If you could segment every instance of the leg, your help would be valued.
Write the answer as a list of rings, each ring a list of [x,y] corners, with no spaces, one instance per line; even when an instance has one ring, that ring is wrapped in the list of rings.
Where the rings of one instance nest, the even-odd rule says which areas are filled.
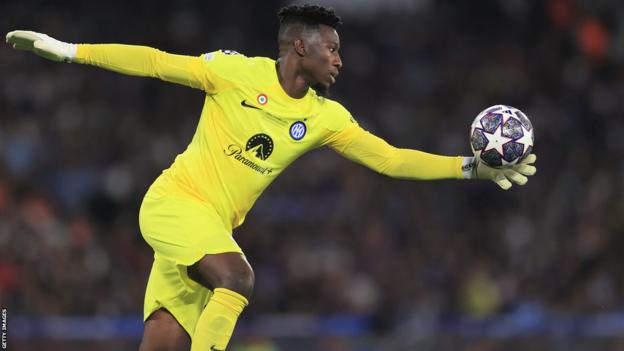
[[[214,293],[198,320],[193,337],[191,351],[210,350],[225,350],[233,332],[238,317],[246,305],[253,289],[254,279],[254,274],[249,264],[243,255],[238,253],[225,253],[221,254],[206,255],[199,261],[188,269],[189,276],[210,289],[214,289]]]
[[[223,288],[231,290],[249,299],[253,289],[255,278],[253,271],[245,256],[238,253],[221,253],[223,254],[206,255],[199,261],[188,268],[188,276],[192,279],[212,290],[216,288]]]
[[[167,309],[192,338],[191,350],[224,350],[232,334],[238,316],[247,304],[253,287],[253,272],[244,257],[240,248],[232,238],[231,229],[223,225],[223,221],[211,207],[195,200],[169,196],[157,193],[150,194],[151,189],[145,197],[140,210],[139,221],[141,232],[147,243],[155,250],[155,260],[146,291],[144,315],[148,317],[155,311],[161,308]]]
[[[145,329],[141,351],[148,350],[161,350],[160,345],[165,345],[170,341],[179,344],[175,340],[180,339],[179,334],[187,341],[185,351],[190,350],[190,339],[193,334],[198,320],[212,292],[187,277],[187,266],[157,256],[153,263],[146,289],[144,305]],[[176,331],[181,328],[181,333],[171,332],[172,341],[169,338],[169,330]]]
[[[184,329],[168,311],[164,309],[159,309],[150,315],[150,317],[146,320],[144,332],[141,344],[138,351],[186,351],[190,349],[191,339]]]

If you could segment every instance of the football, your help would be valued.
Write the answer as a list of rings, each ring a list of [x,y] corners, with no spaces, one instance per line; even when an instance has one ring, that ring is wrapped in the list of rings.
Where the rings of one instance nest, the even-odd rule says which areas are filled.
[[[478,114],[471,125],[470,136],[470,144],[475,157],[492,167],[501,167],[516,164],[530,154],[533,147],[534,139],[533,128],[529,119],[523,112],[516,108],[505,105],[496,105],[487,108]]]

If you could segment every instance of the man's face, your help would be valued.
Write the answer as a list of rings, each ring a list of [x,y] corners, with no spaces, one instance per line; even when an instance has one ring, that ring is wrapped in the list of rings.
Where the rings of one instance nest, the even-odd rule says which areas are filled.
[[[329,87],[336,82],[336,78],[339,74],[339,70],[342,66],[342,62],[339,55],[340,41],[337,32],[331,27],[324,25],[319,25],[318,30],[309,31],[304,37],[304,41],[306,48],[306,52],[302,62],[304,72],[310,86],[316,90],[321,95],[327,94]]]

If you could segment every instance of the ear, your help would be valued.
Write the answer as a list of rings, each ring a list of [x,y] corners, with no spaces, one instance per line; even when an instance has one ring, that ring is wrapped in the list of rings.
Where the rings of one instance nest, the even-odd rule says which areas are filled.
[[[294,47],[295,51],[298,55],[302,57],[306,55],[306,48],[303,40],[301,39],[296,39],[294,42]]]

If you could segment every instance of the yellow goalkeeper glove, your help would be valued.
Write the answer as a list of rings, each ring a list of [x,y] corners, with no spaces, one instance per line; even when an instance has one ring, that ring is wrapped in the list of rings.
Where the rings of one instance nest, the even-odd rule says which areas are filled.
[[[76,44],[65,43],[55,39],[45,34],[29,31],[16,30],[6,34],[6,42],[12,45],[12,47],[18,50],[25,50],[32,51],[36,54],[47,59],[59,62],[65,62],[70,63],[75,56],[77,48]]]
[[[474,157],[465,157],[462,164],[462,172],[465,179],[487,179],[491,180],[505,190],[509,189],[512,185],[512,182],[519,185],[524,185],[528,180],[527,176],[530,176],[536,173],[536,167],[533,165],[537,159],[535,154],[530,154],[523,160],[517,164],[510,166],[505,166],[498,168],[489,167],[485,163]]]

